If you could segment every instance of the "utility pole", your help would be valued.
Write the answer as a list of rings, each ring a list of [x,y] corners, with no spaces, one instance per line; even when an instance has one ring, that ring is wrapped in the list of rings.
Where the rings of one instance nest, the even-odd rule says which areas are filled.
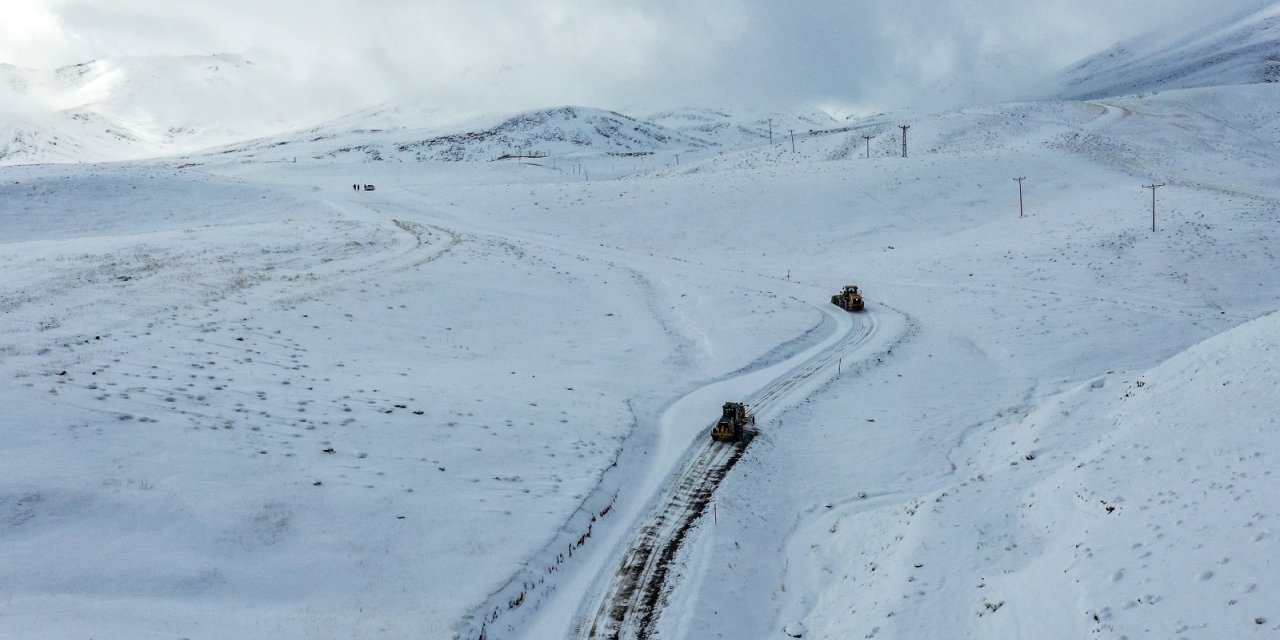
[[[907,130],[911,127],[908,125],[899,125],[899,128],[902,129],[902,157],[905,158],[907,157]]]
[[[1023,200],[1022,183],[1025,177],[1020,177],[1013,179],[1018,182],[1019,200],[1020,214],[1020,218],[1024,217]]]
[[[794,130],[790,130],[791,144],[792,148],[792,152],[795,153],[795,141]]]
[[[1159,184],[1153,184],[1149,185],[1143,185],[1143,188],[1151,189],[1152,193],[1152,231],[1156,232],[1156,199],[1155,190],[1160,187],[1167,186],[1163,183]]]
[[[870,139],[874,138],[875,136],[862,135],[866,142],[866,158],[869,159],[869,143]]]
[[[769,133],[769,144],[772,145],[773,141],[772,136],[772,118],[768,119]]]

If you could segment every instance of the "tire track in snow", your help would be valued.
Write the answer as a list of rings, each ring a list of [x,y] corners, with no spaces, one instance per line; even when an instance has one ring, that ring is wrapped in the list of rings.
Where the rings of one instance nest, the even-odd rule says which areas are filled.
[[[651,637],[677,577],[675,559],[689,532],[703,515],[717,487],[745,452],[755,434],[751,430],[742,441],[722,444],[703,436],[662,490],[652,511],[627,547],[603,598],[589,618],[577,623],[576,634],[581,639],[638,640]],[[846,352],[867,341],[879,325],[874,313],[867,312],[841,340],[781,378],[775,380],[748,401],[754,412],[760,413],[776,405],[801,385],[839,361]]]

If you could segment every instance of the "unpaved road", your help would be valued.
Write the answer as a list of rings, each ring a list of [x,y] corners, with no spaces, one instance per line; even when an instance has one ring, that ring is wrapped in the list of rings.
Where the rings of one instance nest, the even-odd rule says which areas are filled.
[[[654,507],[641,523],[625,549],[602,598],[590,600],[577,626],[576,636],[583,639],[636,640],[652,637],[670,591],[679,577],[675,560],[689,532],[704,514],[717,487],[745,452],[755,434],[751,430],[741,442],[722,443],[705,436],[693,446],[678,470],[664,486]],[[766,387],[749,402],[752,411],[758,414],[768,410],[823,370],[838,366],[839,359],[872,336],[878,324],[874,311],[868,311],[858,316],[851,331],[842,339]]]

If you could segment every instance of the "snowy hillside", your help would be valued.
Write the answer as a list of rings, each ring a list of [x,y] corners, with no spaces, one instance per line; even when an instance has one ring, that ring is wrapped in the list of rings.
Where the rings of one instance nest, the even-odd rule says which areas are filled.
[[[935,490],[902,501],[877,491],[812,517],[790,544],[791,557],[804,559],[787,570],[793,620],[803,619],[812,638],[846,637],[851,630],[877,637],[934,637],[942,625],[951,637],[991,638],[1177,637],[1191,633],[1208,637],[1268,637],[1276,631],[1272,558],[1279,491],[1274,481],[1280,422],[1271,410],[1280,379],[1273,365],[1280,342],[1280,315],[1273,314],[1210,339],[1152,369],[1127,373],[1109,372],[1022,406],[1013,406],[973,429],[947,457],[956,468]]]
[[[835,121],[823,113],[683,108],[640,116],[573,106],[472,118],[428,104],[387,104],[293,130],[268,103],[239,100],[274,73],[239,57],[90,63],[49,74],[0,67],[8,141],[0,172],[0,442],[0,638],[532,639],[879,639],[1280,638],[1280,403],[1280,110],[1280,84],[1256,73],[1280,13],[1272,2],[1191,36],[1140,40],[1077,69],[1072,90],[1092,97],[889,113]],[[709,433],[728,402],[745,403],[751,417],[738,441],[718,442]],[[829,300],[847,282],[860,285],[867,308],[847,313]],[[184,76],[209,89],[174,91],[166,79]],[[168,153],[157,161],[77,162]]]
[[[687,108],[646,113],[643,117],[648,121],[675,130],[692,138],[705,140],[717,146],[732,148],[768,142],[771,133],[776,142],[781,142],[792,131],[803,133],[818,130],[827,130],[841,127],[840,123],[826,113],[814,109],[785,111],[778,110],[766,111],[720,108]]]
[[[224,54],[209,56],[126,58],[93,61],[52,70],[31,70],[0,63],[0,164],[123,160],[168,155],[295,128],[336,114],[300,114],[273,93],[293,85],[284,70],[237,55]]]
[[[1187,88],[1280,81],[1280,4],[1272,0],[1262,0],[1246,11],[1223,14],[1219,7],[1207,4],[1191,30],[1184,23],[1163,32],[1151,33],[1124,42],[1086,59],[1064,72],[1052,90],[1058,96],[1070,99],[1086,99]]]
[[[576,638],[651,633],[673,638],[809,637],[1079,638],[1083,635],[1259,637],[1277,633],[1280,580],[1265,559],[1277,555],[1275,475],[1280,451],[1273,360],[1280,295],[1277,84],[1170,91],[1146,98],[1002,105],[931,114],[890,114],[863,123],[885,127],[866,158],[860,130],[797,137],[797,144],[682,152],[672,137],[642,165],[594,152],[576,157],[583,169],[494,162],[257,162],[229,153],[201,164],[46,165],[0,168],[3,211],[0,359],[9,465],[0,478],[0,563],[6,628],[14,637],[198,637]],[[487,124],[343,134],[375,145],[494,130],[476,149],[501,150],[501,135],[593,132],[625,118],[577,109]],[[726,400],[744,400],[758,412],[753,440],[720,448],[705,431]],[[835,287],[862,284],[869,309],[852,315],[827,303]],[[1148,182],[1167,180],[1152,233]],[[890,126],[911,123],[908,159]],[[1019,217],[1016,176],[1025,176],[1026,217]]]
[[[584,153],[625,155],[706,148],[707,142],[615,112],[593,108],[566,106],[511,115],[493,116],[441,125],[392,124],[395,114],[405,113],[406,107],[373,109],[304,131],[256,140],[192,156],[192,161],[204,161],[208,157],[260,162],[296,159],[332,161],[382,161],[401,162],[493,160],[513,156],[570,155]],[[437,120],[442,117],[435,111],[415,110],[413,120]],[[391,124],[390,128],[381,128],[380,123]]]
[[[190,162],[238,160],[258,162],[305,160],[420,162],[459,161],[485,161],[518,156],[560,156],[603,155],[623,158],[767,144],[771,118],[776,144],[781,144],[792,129],[803,135],[840,128],[841,124],[819,110],[793,112],[710,109],[693,108],[659,112],[638,117],[601,109],[568,106],[514,114],[466,118],[417,105],[399,104],[362,111],[304,131],[256,140],[190,156]]]

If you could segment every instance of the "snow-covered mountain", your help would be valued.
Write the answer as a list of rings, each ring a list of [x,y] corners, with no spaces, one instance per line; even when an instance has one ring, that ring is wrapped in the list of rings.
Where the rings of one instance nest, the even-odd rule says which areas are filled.
[[[626,113],[570,106],[481,117],[433,110],[433,106],[404,102],[342,114],[346,109],[331,106],[330,111],[298,110],[298,96],[312,90],[280,63],[233,54],[205,56],[127,57],[92,61],[50,70],[33,70],[0,63],[0,164],[120,160],[187,154],[214,147],[225,155],[255,161],[301,158],[400,161],[486,160],[508,154],[637,153],[751,146],[772,139],[855,126],[868,129],[868,121],[840,122],[818,109],[753,109],[710,107],[625,109]],[[1082,61],[1048,80],[1041,94],[1064,99],[1085,99],[1182,88],[1280,81],[1280,1],[1261,0],[1233,13],[1207,7],[1191,29],[1184,25],[1132,38]],[[382,99],[373,93],[350,97],[350,108]],[[887,122],[872,133],[893,131]]]
[[[304,126],[337,114],[298,112],[294,103],[280,100],[278,92],[295,86],[282,67],[231,54],[204,56],[160,57],[131,57],[93,61],[49,70],[33,70],[0,63],[0,164],[138,159],[182,152]]]
[[[196,158],[209,155],[257,162],[295,159],[416,162],[490,160],[508,155],[643,154],[759,144],[769,139],[770,125],[777,142],[792,129],[798,133],[837,128],[841,124],[819,109],[767,110],[684,108],[629,115],[615,111],[581,106],[560,106],[523,112],[479,115],[444,111],[422,102],[402,100],[346,113],[298,112],[295,100],[280,100],[279,92],[300,88],[281,66],[231,54],[207,56],[139,57],[92,61],[51,70],[33,70],[0,63],[0,164],[129,160],[182,154]]]
[[[255,161],[278,161],[290,159],[403,162],[492,160],[512,156],[568,155],[586,153],[636,154],[704,148],[711,144],[668,128],[612,111],[587,107],[563,106],[508,115],[488,116],[446,124],[431,124],[443,119],[442,113],[424,108],[397,106],[364,111],[303,131],[253,140],[211,151],[209,155]]]
[[[762,111],[703,108],[687,108],[649,113],[635,117],[615,111],[579,106],[563,106],[525,112],[449,120],[451,114],[423,106],[403,103],[364,110],[306,130],[259,139],[192,156],[193,161],[211,155],[259,162],[298,159],[411,162],[432,161],[481,161],[516,156],[603,154],[620,155],[643,155],[714,148],[734,148],[767,143],[772,125],[773,139],[780,144],[791,130],[803,135],[840,128],[843,124],[820,110]]]
[[[1240,11],[1223,14],[1221,8],[1215,6],[1206,10],[1202,18],[1190,27],[1181,23],[1175,28],[1126,40],[1067,69],[1055,84],[1058,98],[1085,99],[1186,88],[1280,81],[1280,2],[1265,0]]]
[[[837,128],[842,124],[826,113],[816,109],[774,110],[755,110],[701,107],[697,108],[685,108],[648,113],[644,116],[646,120],[675,130],[692,138],[697,138],[721,147],[736,147],[761,144],[771,137],[778,143],[791,131],[800,133]]]

